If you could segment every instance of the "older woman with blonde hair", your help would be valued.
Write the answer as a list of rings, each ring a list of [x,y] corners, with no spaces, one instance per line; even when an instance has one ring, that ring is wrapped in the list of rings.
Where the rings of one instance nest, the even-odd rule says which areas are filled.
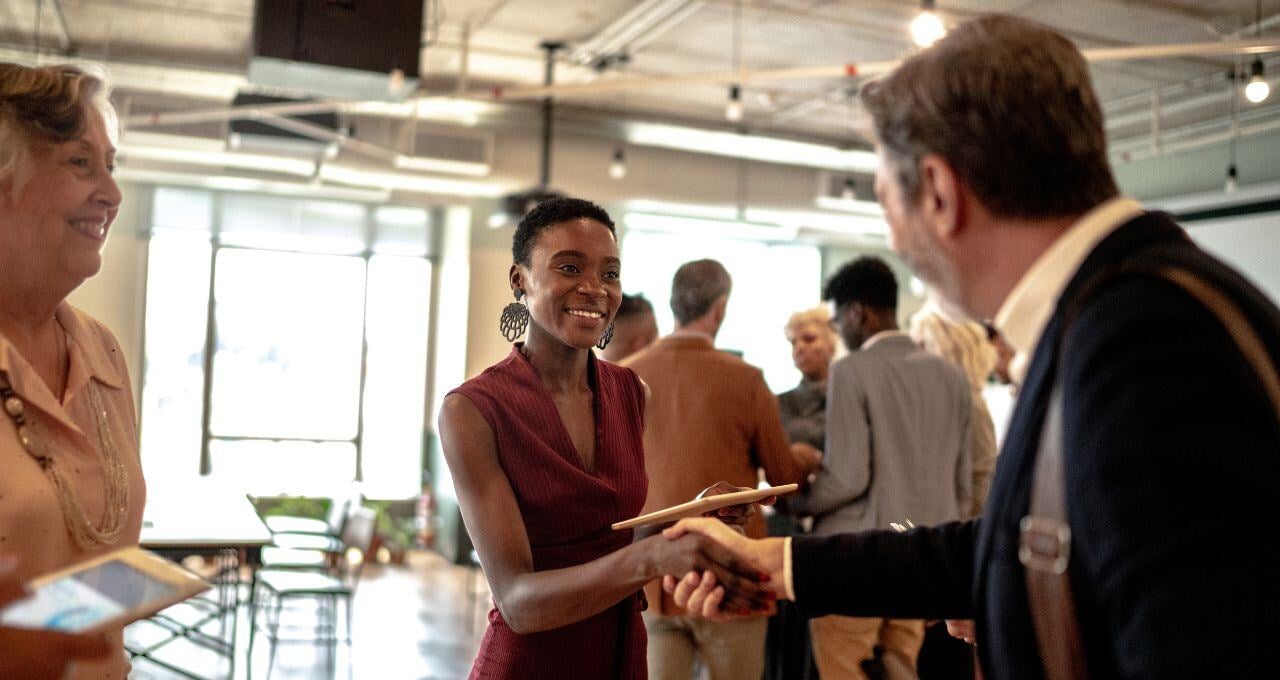
[[[103,247],[122,200],[114,177],[116,120],[104,80],[73,66],[30,67],[0,63],[0,398],[4,413],[0,420],[0,551],[18,558],[10,576],[20,581],[138,542],[145,491],[138,452],[135,407],[122,349],[112,333],[99,322],[66,302],[66,297],[101,268]],[[110,655],[74,664],[68,677],[125,679],[129,671],[119,628],[106,632]],[[47,647],[36,640],[26,653],[40,654]],[[14,659],[0,659],[0,670],[16,668]]]
[[[837,350],[837,334],[831,322],[831,311],[825,305],[792,313],[783,329],[787,341],[791,344],[793,362],[802,375],[797,387],[777,395],[784,428],[794,451],[808,456],[816,465],[820,463],[825,442],[825,422],[828,372]],[[765,680],[788,680],[817,677],[810,649],[808,625],[791,603],[781,601],[767,628]],[[784,498],[777,512],[769,517],[769,534],[776,536],[787,536],[802,532],[797,519],[786,514],[786,503]]]
[[[793,313],[784,328],[785,337],[792,347],[792,358],[802,377],[799,386],[778,395],[784,426],[791,442],[810,446],[819,455],[823,447],[825,424],[826,380],[837,346],[837,335],[831,323],[831,313],[825,305]]]
[[[997,447],[993,421],[983,395],[983,388],[997,361],[996,349],[989,339],[985,327],[975,321],[958,321],[951,318],[934,302],[930,301],[911,318],[910,336],[928,352],[947,360],[962,369],[969,383],[972,408],[970,431],[970,452],[972,464],[973,503],[968,512],[969,516],[976,516],[981,513],[995,466]]]

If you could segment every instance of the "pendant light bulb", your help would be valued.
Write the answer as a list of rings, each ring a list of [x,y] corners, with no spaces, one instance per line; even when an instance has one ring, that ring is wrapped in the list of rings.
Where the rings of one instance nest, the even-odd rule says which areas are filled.
[[[609,169],[609,176],[615,180],[620,180],[626,177],[627,169],[624,152],[622,147],[617,147],[614,152],[612,162]]]
[[[921,0],[921,10],[911,23],[910,28],[913,40],[917,46],[922,47],[930,46],[946,35],[946,28],[938,14],[936,13],[934,0]]]
[[[1245,88],[1245,95],[1248,100],[1253,103],[1260,103],[1267,99],[1270,93],[1270,88],[1265,78],[1264,66],[1259,56],[1254,61],[1251,66],[1251,76]]]
[[[736,123],[741,121],[744,115],[740,86],[735,84],[729,87],[729,98],[725,110],[725,118],[730,122]]]
[[[1228,194],[1235,193],[1238,189],[1238,174],[1236,165],[1234,163],[1229,166],[1224,187],[1224,192]]]

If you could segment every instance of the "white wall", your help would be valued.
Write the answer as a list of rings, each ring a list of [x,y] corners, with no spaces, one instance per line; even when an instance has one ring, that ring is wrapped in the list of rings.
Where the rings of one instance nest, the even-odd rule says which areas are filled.
[[[1194,240],[1207,250],[1237,269],[1268,295],[1275,303],[1280,304],[1280,213],[1267,213],[1194,222],[1188,225],[1188,232]]]
[[[103,265],[98,275],[88,280],[68,298],[69,302],[103,322],[116,336],[124,351],[134,389],[135,402],[139,399],[143,366],[143,339],[146,260],[145,222],[149,220],[139,198],[140,190],[136,185],[121,185],[124,200],[103,253]]]

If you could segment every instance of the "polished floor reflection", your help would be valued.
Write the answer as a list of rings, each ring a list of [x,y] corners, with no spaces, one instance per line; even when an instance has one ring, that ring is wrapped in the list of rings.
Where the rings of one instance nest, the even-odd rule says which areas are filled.
[[[279,644],[272,662],[265,636],[258,634],[249,670],[242,661],[234,674],[236,678],[291,680],[330,678],[364,679],[461,680],[467,675],[481,636],[489,598],[484,579],[470,569],[454,566],[433,553],[411,553],[405,566],[369,565],[357,590],[353,614],[353,641],[349,647],[341,642],[331,653],[323,646],[299,642]],[[212,678],[227,677],[226,662],[193,645],[177,643],[157,653],[157,658]],[[315,621],[313,608],[299,607],[286,611],[281,618],[281,637],[306,637]],[[168,680],[187,677],[138,658],[131,678],[138,680]],[[135,624],[129,632],[134,641],[155,633],[145,625]],[[248,627],[241,618],[238,648],[246,648]]]

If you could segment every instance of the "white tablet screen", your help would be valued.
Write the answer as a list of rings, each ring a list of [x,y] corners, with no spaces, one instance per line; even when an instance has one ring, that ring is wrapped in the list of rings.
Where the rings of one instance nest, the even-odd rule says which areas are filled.
[[[0,613],[0,624],[19,627],[49,629],[73,632],[85,630],[104,620],[117,616],[126,611],[172,595],[176,588],[120,562],[110,561],[54,581],[38,588],[30,598],[13,604]]]

